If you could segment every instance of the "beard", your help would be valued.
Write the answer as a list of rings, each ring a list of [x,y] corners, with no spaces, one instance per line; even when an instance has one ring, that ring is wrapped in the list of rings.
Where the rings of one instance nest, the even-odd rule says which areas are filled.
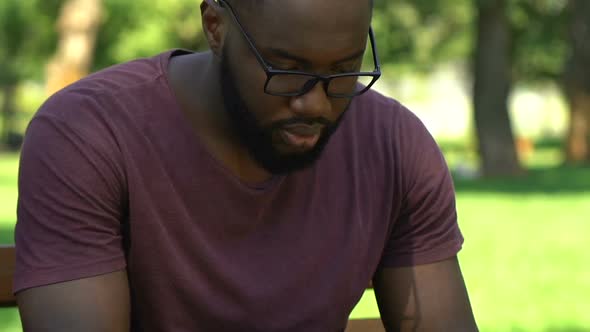
[[[289,173],[305,169],[313,165],[320,157],[330,138],[337,129],[350,105],[350,102],[336,121],[330,121],[324,118],[306,118],[298,117],[277,121],[265,126],[261,125],[254,114],[247,108],[239,92],[230,68],[227,52],[223,52],[221,62],[221,90],[224,103],[224,108],[234,133],[239,141],[247,150],[253,159],[263,168],[272,174],[277,175]],[[273,135],[286,126],[294,124],[305,124],[309,125],[320,124],[324,127],[316,144],[309,150],[304,152],[282,153],[273,144]]]

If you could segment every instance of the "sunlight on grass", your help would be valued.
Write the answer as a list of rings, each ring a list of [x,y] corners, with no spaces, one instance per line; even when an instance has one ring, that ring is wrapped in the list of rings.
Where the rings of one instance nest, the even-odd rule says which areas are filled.
[[[583,294],[590,294],[590,251],[586,250],[590,225],[587,217],[590,212],[590,193],[583,194],[531,195],[463,194],[457,196],[462,229],[466,238],[464,249],[460,257],[475,313],[482,330],[508,331],[517,325],[527,331],[538,331],[550,326],[573,326],[590,328],[590,303]]]
[[[552,331],[552,327],[583,331],[590,330],[590,303],[583,294],[590,294],[590,253],[587,249],[587,237],[590,232],[590,225],[587,217],[590,213],[590,192],[579,194],[532,194],[458,193],[458,207],[460,222],[466,241],[460,256],[462,268],[468,287],[472,303],[481,331]],[[352,318],[369,317],[379,317],[372,292],[367,292],[353,313]]]
[[[8,233],[2,231],[3,229],[12,228],[16,220],[17,187],[17,180],[18,158],[17,154],[0,154],[0,244],[9,244],[13,242],[12,232]]]
[[[366,290],[362,298],[354,309],[350,316],[352,319],[365,318],[375,318],[379,317],[379,313],[374,294],[374,290]]]
[[[9,244],[13,243],[13,234],[12,229],[16,220],[17,182],[18,155],[12,154],[0,154],[0,244]],[[21,332],[22,330],[18,313],[17,308],[0,308],[0,331],[5,332]]]
[[[20,323],[20,319],[17,308],[0,308],[0,331],[5,332],[22,332],[22,328]]]

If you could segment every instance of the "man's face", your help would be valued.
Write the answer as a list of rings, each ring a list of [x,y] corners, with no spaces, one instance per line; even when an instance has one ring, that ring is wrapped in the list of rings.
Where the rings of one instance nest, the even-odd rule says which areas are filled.
[[[321,83],[305,95],[297,97],[280,97],[264,94],[265,73],[235,23],[227,17],[230,31],[225,40],[221,64],[222,90],[226,111],[239,139],[258,163],[271,173],[286,173],[310,166],[318,159],[329,139],[336,129],[350,103],[350,99],[331,98],[327,96]],[[359,71],[362,60],[362,52],[365,48],[370,17],[370,10],[367,0],[353,0],[345,6],[341,1],[332,0],[321,2],[306,0],[269,1],[256,14],[236,12],[264,59],[272,66],[278,69],[306,71],[311,73],[326,74]],[[351,59],[349,55],[359,55]]]

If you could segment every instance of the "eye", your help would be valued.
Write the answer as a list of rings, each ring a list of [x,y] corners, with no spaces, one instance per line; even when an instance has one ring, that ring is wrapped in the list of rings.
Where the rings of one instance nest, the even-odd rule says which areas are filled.
[[[361,66],[355,63],[354,63],[352,64],[345,64],[338,66],[333,69],[334,72],[339,74],[344,73],[354,73],[359,71]]]
[[[297,70],[300,68],[295,64],[281,64],[272,62],[268,62],[272,69],[281,70],[286,70],[284,71],[291,70]]]
[[[344,73],[352,73],[357,71],[357,68],[353,67],[344,67],[340,68],[336,68],[334,71],[334,72],[339,74]]]
[[[299,65],[295,62],[291,61],[280,61],[267,60],[268,65],[272,67],[272,69],[283,70],[297,70],[301,69]]]

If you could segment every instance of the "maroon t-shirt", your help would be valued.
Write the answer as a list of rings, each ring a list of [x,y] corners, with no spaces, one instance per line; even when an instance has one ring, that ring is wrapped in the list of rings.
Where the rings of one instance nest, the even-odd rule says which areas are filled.
[[[98,72],[57,93],[44,104],[29,125],[22,151],[19,180],[18,222],[16,228],[17,262],[14,291],[127,269],[132,291],[133,331],[337,331],[344,328],[348,317],[378,267],[396,267],[430,263],[452,257],[459,251],[463,240],[457,225],[453,184],[439,147],[417,117],[397,102],[372,91],[356,98],[318,162],[308,169],[280,176],[254,186],[242,182],[209,153],[175,101],[166,74],[172,51],[152,58],[137,60]]]

